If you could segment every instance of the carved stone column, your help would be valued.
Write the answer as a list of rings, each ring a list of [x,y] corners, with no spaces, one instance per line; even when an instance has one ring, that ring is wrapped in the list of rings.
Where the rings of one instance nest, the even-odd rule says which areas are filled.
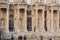
[[[7,8],[6,19],[6,32],[9,32],[9,8]]]
[[[57,12],[57,30],[59,30],[59,9]]]
[[[37,33],[38,31],[38,24],[37,26],[38,22],[38,9],[36,9],[36,29],[35,29]]]
[[[44,28],[44,10],[43,8],[42,13],[43,18],[42,21],[43,19],[42,26],[42,32],[45,31]]]
[[[54,30],[53,25],[53,10],[51,10],[51,32],[55,31]]]
[[[25,9],[25,30],[23,31],[27,32],[27,9]]]
[[[51,24],[50,20],[51,14],[50,16],[50,12],[51,11],[47,10],[47,29],[50,33],[51,28],[50,25],[51,27],[50,23]]]

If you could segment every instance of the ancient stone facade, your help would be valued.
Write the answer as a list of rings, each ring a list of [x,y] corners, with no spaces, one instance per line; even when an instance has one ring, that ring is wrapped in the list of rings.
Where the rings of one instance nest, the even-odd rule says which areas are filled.
[[[14,40],[21,40],[19,39],[24,40],[60,40],[60,7],[59,0],[46,0],[46,2],[45,4],[45,0],[31,0],[31,3],[29,4],[27,4],[27,0],[13,0],[13,2],[9,2],[9,0],[0,0],[0,38],[5,39],[11,39],[11,36],[15,37],[14,38]]]

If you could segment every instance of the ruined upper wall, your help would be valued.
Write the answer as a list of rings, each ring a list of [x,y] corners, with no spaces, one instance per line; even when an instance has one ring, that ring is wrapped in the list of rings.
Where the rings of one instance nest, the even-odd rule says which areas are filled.
[[[31,0],[31,3],[32,5],[36,3],[42,3],[43,4],[48,3],[52,3],[52,0]]]
[[[25,0],[13,0],[14,3],[23,3],[21,2],[25,3],[28,1]]]
[[[31,0],[31,4],[35,4],[37,2],[44,4],[46,3],[46,4],[57,3],[55,4],[59,3],[59,0]]]
[[[0,0],[1,1],[9,1],[7,0]]]
[[[46,0],[46,3],[50,4],[51,2],[52,4],[52,0]]]
[[[59,3],[59,0],[53,0],[53,3]]]
[[[44,3],[45,0],[31,0],[31,4],[34,4],[39,2],[40,3]]]
[[[37,1],[38,0],[31,0],[31,4],[35,4]]]
[[[53,3],[59,3],[59,0],[29,0],[31,1],[30,4],[32,4],[32,5],[37,3],[41,3],[44,4],[44,3],[48,4]],[[14,1],[10,3],[20,3],[24,2],[27,3],[27,0],[12,0]],[[8,0],[0,0],[0,2],[6,2],[6,3],[10,1]]]
[[[0,0],[0,3],[6,3],[10,0]]]
[[[53,3],[59,3],[59,0],[46,0],[47,5],[48,4]]]

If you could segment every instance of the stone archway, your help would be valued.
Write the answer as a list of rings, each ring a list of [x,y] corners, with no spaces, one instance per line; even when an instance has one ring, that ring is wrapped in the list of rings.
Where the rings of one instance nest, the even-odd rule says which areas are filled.
[[[26,35],[22,36],[20,36],[19,35],[18,40],[26,40]]]
[[[20,36],[19,35],[18,40],[22,40],[22,36]]]

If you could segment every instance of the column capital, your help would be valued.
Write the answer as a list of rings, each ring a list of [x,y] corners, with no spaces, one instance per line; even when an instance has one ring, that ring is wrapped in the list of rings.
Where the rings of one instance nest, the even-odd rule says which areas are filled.
[[[6,8],[7,11],[9,11],[9,8]]]

